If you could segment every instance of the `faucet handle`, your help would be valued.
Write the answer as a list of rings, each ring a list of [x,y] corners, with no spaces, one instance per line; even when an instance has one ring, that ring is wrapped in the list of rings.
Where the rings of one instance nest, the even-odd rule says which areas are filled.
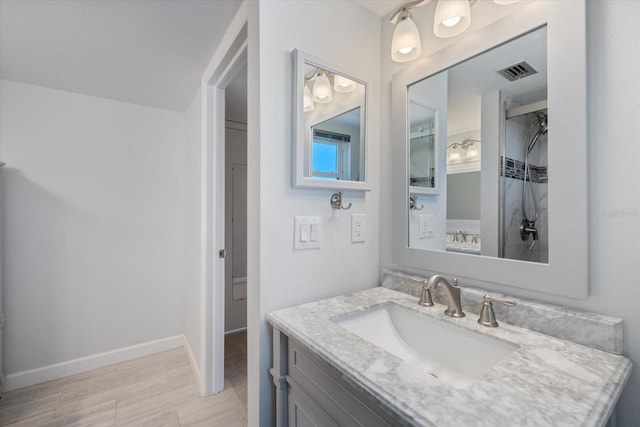
[[[495,298],[488,294],[486,294],[483,299],[483,304],[481,309],[480,318],[478,319],[478,323],[483,326],[490,327],[495,327],[499,326],[495,316],[495,313],[493,309],[493,302],[499,303],[508,306],[512,307],[516,305],[516,303],[513,299],[501,298]]]
[[[423,285],[420,297],[418,304],[422,306],[434,306],[431,292],[429,286],[429,281],[426,279],[419,279],[411,277],[410,276],[409,281],[415,283],[419,283]]]

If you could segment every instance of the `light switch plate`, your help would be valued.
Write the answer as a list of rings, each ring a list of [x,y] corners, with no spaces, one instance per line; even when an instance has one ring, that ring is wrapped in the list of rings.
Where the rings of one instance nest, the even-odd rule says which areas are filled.
[[[351,243],[360,243],[365,241],[366,235],[365,218],[365,214],[351,214]]]
[[[294,216],[294,250],[315,249],[320,248],[321,226],[320,228],[321,220],[321,216]]]
[[[434,215],[419,215],[419,238],[422,239],[429,238],[433,238],[433,221]]]

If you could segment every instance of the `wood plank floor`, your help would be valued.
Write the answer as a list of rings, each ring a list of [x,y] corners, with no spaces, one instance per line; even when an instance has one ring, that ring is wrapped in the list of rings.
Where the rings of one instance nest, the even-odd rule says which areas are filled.
[[[246,332],[227,336],[225,340],[225,391],[205,398],[200,396],[184,349],[180,348],[101,368],[64,378],[4,393],[0,402],[0,426],[151,426],[155,427],[169,426],[247,427],[246,346]]]

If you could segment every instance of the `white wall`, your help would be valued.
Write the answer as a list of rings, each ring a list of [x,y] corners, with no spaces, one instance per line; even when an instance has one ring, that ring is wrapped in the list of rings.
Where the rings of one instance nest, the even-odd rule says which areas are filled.
[[[192,363],[195,363],[198,370],[202,367],[200,359],[202,330],[201,325],[201,224],[201,97],[201,91],[198,90],[185,114],[185,131],[184,156],[186,161],[185,184],[186,211],[185,220],[185,267],[184,300],[184,334],[191,350]]]
[[[640,151],[634,143],[640,134],[640,126],[637,119],[640,115],[640,81],[635,73],[627,73],[620,70],[640,70],[640,58],[635,54],[640,37],[634,26],[640,18],[640,3],[623,0],[587,1],[588,36],[587,45],[588,49],[589,149],[589,208],[590,282],[589,297],[584,301],[514,290],[513,294],[534,297],[541,300],[598,313],[624,318],[624,353],[636,366],[617,407],[617,426],[637,426],[640,422],[640,407],[637,403],[640,395],[640,374],[637,367],[640,363],[640,289],[638,285],[640,242],[636,237],[640,234],[640,194],[637,188],[640,166]],[[391,252],[391,233],[383,227],[381,231],[381,266],[393,267]],[[389,105],[388,83],[392,72],[399,67],[383,57],[383,106]],[[382,198],[391,197],[391,162],[383,161],[382,166]],[[388,107],[384,107],[383,112],[382,136],[385,140],[389,134]],[[392,29],[383,24],[383,55],[390,42]],[[390,208],[383,203],[381,207],[383,217],[391,216]],[[390,159],[390,147],[383,146],[382,159]]]
[[[379,115],[380,19],[353,2],[268,1],[264,2],[249,2],[249,92],[248,133],[249,251],[249,350],[249,425],[270,425],[273,412],[274,387],[268,372],[271,361],[271,336],[264,320],[265,314],[276,309],[375,286],[378,281],[379,249],[379,161]],[[332,191],[295,189],[291,187],[292,115],[292,62],[290,53],[295,47],[340,66],[354,76],[370,82],[368,129],[371,191],[365,194],[346,191],[344,198],[354,206],[348,211],[334,211],[329,204]],[[321,215],[322,248],[315,250],[293,251],[293,219],[294,215]],[[366,243],[350,244],[350,213],[364,213],[369,234]]]
[[[10,374],[182,333],[184,320],[182,283],[184,279],[185,172],[184,167],[184,114],[2,80],[0,84],[0,155],[6,163],[4,189],[4,260],[6,333],[5,338],[6,373]]]

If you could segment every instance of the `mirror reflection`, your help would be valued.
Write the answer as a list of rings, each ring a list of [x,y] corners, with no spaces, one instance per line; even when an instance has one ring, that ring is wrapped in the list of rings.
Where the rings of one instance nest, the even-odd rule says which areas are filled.
[[[410,155],[410,161],[409,170],[410,176],[409,181],[411,187],[418,187],[410,189],[413,193],[420,192],[420,189],[435,189],[435,118],[436,110],[415,100],[410,100],[409,105],[410,137],[409,149]]]
[[[365,85],[359,82],[311,63],[304,62],[304,98],[305,160],[304,169],[306,177],[328,180],[357,181],[364,181],[364,127]]]
[[[441,250],[543,263],[548,263],[548,210],[547,203],[548,181],[547,142],[548,127],[547,104],[547,34],[545,26],[506,43],[408,87],[410,132],[409,151],[410,175],[408,179],[409,193],[414,202],[409,205],[409,246],[413,248]],[[421,141],[420,129],[431,138],[431,146]],[[423,192],[420,187],[439,188],[438,192]],[[423,107],[428,97],[431,109]],[[438,166],[445,169],[440,175]]]

